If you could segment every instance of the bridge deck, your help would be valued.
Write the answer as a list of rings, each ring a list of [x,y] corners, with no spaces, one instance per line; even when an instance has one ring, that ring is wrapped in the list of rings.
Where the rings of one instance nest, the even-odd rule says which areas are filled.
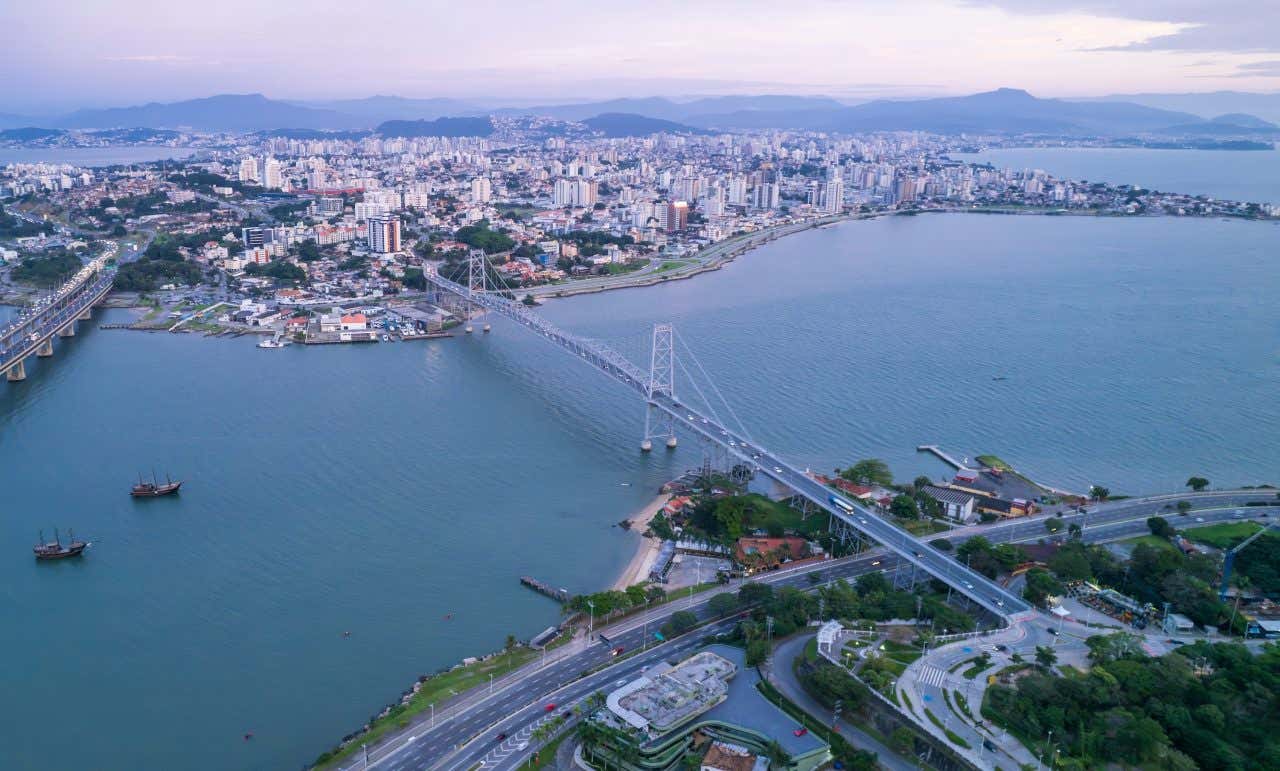
[[[102,300],[111,291],[115,273],[106,269],[106,257],[99,257],[87,264],[53,293],[42,298],[37,305],[24,311],[19,317],[0,331],[0,375],[4,374],[35,352],[56,333],[70,325],[89,308]]]
[[[475,292],[428,269],[423,276],[436,287],[517,322],[581,358],[635,391],[686,429],[714,442],[761,473],[783,484],[902,558],[948,584],[975,602],[999,616],[1013,617],[1031,610],[1031,606],[1019,596],[956,561],[859,504],[837,494],[771,452],[665,393],[649,394],[646,386],[647,374],[606,345],[565,332],[521,304],[494,294]]]

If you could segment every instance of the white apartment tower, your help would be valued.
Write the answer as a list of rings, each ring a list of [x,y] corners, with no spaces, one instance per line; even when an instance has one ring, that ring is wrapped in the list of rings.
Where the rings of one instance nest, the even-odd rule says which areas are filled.
[[[270,157],[266,161],[264,167],[264,186],[269,189],[283,189],[283,184],[282,166],[279,161]]]
[[[398,217],[393,215],[380,215],[371,218],[368,223],[368,246],[371,251],[379,253],[394,253],[401,251],[400,238],[400,221]]]

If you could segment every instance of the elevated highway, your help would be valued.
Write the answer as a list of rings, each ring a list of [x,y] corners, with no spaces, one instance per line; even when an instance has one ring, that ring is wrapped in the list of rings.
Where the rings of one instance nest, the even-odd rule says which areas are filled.
[[[89,319],[92,307],[102,301],[112,289],[115,271],[108,267],[108,262],[115,254],[117,247],[112,242],[106,252],[85,265],[55,291],[42,297],[31,306],[27,307],[11,322],[0,331],[0,372],[10,382],[25,380],[25,360],[32,355],[43,358],[53,356],[52,337],[74,337],[76,321]]]

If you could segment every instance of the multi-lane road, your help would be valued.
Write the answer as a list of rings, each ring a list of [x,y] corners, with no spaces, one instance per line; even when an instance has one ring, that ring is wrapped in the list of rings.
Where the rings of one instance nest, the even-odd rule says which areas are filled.
[[[460,771],[482,762],[490,769],[513,768],[536,748],[528,744],[529,733],[538,722],[560,712],[596,690],[605,690],[661,659],[674,658],[698,644],[702,637],[729,627],[734,621],[722,621],[667,643],[655,645],[652,633],[678,610],[689,610],[704,618],[710,617],[707,604],[714,591],[676,600],[601,630],[608,643],[598,639],[549,659],[548,664],[532,663],[488,694],[483,688],[458,698],[466,701],[460,708],[442,704],[434,724],[428,716],[369,750],[369,766],[397,771],[432,768]],[[1274,490],[1193,493],[1135,499],[1092,506],[1087,514],[1063,517],[1067,523],[1082,522],[1086,541],[1108,541],[1147,532],[1146,518],[1163,513],[1180,525],[1194,525],[1197,517],[1209,522],[1233,518],[1238,507],[1251,515],[1261,512],[1245,505],[1252,502],[1278,503]],[[903,563],[878,551],[862,555],[770,573],[755,579],[776,586],[813,587],[809,573],[819,572],[824,583],[877,570],[895,570]],[[954,530],[940,535],[957,544],[976,534],[997,542],[1033,542],[1049,536],[1042,516],[1008,523]],[[1170,510],[1181,499],[1201,509],[1181,518]],[[610,651],[622,645],[628,655],[616,660]],[[360,753],[346,768],[364,768]],[[583,678],[583,673],[603,667],[601,671]],[[545,707],[553,702],[557,707],[549,714]],[[509,738],[498,742],[499,733]]]

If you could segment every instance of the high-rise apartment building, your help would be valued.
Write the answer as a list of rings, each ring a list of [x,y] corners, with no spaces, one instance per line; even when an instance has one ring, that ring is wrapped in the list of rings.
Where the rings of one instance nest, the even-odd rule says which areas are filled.
[[[401,251],[401,242],[400,219],[394,215],[380,215],[371,218],[368,223],[368,246],[371,251],[379,253],[392,253]]]
[[[264,168],[264,186],[269,189],[274,189],[278,190],[283,188],[283,182],[282,167],[279,161],[273,158],[268,158],[265,163]]]
[[[598,195],[598,184],[595,180],[561,178],[556,180],[553,189],[553,204],[558,207],[570,206],[590,208],[596,203]]]
[[[666,228],[666,233],[673,233],[678,231],[682,231],[687,227],[689,206],[687,202],[683,201],[674,201],[669,204],[667,209]]]
[[[471,181],[471,194],[473,203],[487,203],[491,200],[492,194],[492,185],[490,180],[486,177],[477,177]]]

